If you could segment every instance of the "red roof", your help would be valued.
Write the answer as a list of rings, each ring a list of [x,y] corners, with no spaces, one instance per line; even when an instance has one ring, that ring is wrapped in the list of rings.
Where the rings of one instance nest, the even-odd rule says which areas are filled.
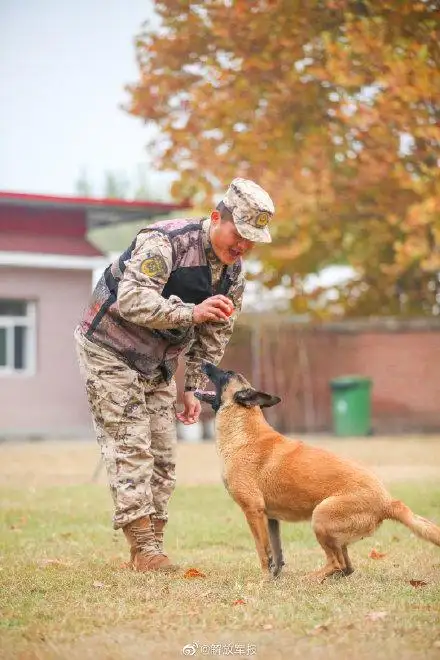
[[[130,201],[119,199],[92,198],[63,196],[54,196],[35,194],[0,191],[0,206],[20,206],[24,207],[81,210],[86,212],[89,227],[101,226],[113,223],[143,219],[148,219],[169,214],[175,211],[191,208],[191,204],[187,201],[177,204],[152,201],[136,200]]]
[[[75,256],[87,256],[85,257],[103,256],[102,252],[90,243],[84,237],[60,236],[54,235],[24,234],[7,232],[3,233],[0,232],[0,252],[23,252],[49,254]]]

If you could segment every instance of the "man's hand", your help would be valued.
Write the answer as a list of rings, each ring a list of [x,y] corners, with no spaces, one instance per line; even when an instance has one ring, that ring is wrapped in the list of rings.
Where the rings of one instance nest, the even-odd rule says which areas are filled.
[[[195,306],[193,310],[193,320],[195,324],[200,324],[207,321],[218,321],[227,320],[235,309],[230,299],[222,295],[216,295],[208,298],[198,305]]]
[[[184,411],[179,413],[177,413],[177,417],[183,424],[188,425],[195,423],[199,420],[201,409],[201,404],[199,400],[195,397],[193,392],[189,391],[184,393],[183,397]]]

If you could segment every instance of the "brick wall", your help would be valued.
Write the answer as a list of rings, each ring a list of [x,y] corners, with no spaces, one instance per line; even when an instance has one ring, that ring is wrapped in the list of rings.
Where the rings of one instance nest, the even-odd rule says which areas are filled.
[[[440,431],[440,322],[434,319],[416,319],[405,321],[389,319],[353,321],[315,326],[304,326],[287,319],[267,319],[261,322],[247,316],[237,327],[222,363],[223,367],[240,371],[256,386],[281,396],[282,403],[266,412],[269,421],[285,432],[316,432],[332,430],[329,380],[333,377],[350,374],[369,376],[373,380],[372,399],[373,430],[377,433]]]

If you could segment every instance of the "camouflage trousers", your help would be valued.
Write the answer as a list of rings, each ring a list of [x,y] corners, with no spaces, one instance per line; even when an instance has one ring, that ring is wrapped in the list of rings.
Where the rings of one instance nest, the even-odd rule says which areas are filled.
[[[174,379],[168,385],[159,378],[148,381],[115,355],[85,338],[77,329],[75,335],[79,363],[86,385],[86,391],[95,431],[107,472],[108,480],[115,507],[113,527],[117,529],[142,516],[151,515],[158,519],[168,520],[168,502],[175,486],[175,450],[177,442],[175,413],[176,395],[176,385]]]

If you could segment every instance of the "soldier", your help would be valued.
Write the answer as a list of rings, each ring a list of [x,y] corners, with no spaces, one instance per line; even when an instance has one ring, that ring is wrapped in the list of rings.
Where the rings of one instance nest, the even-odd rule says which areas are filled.
[[[232,181],[222,201],[208,218],[200,220],[181,219],[157,222],[140,231],[128,249],[105,270],[95,289],[88,309],[75,331],[78,359],[85,379],[87,396],[114,503],[113,529],[122,528],[131,549],[130,566],[139,571],[175,569],[163,549],[163,535],[168,516],[168,502],[175,485],[176,407],[176,386],[174,376],[179,356],[186,352],[185,378],[183,400],[184,410],[176,416],[184,425],[197,422],[202,407],[193,392],[206,384],[206,378],[201,371],[201,365],[206,360],[216,364],[220,362],[241,308],[244,283],[241,260],[257,242],[271,242],[268,223],[275,210],[271,198],[260,186],[249,180],[237,178]]]

